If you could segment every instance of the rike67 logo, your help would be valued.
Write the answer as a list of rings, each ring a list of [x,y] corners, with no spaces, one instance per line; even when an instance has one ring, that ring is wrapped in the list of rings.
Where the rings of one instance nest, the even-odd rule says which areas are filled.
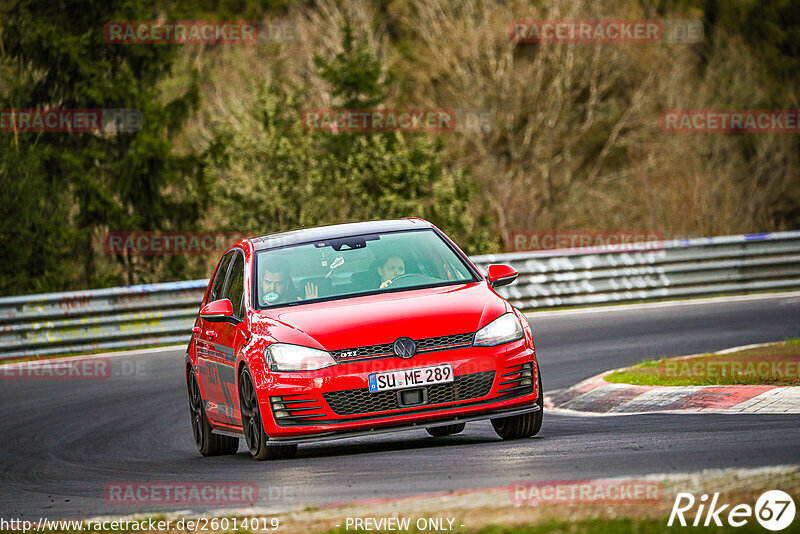
[[[746,524],[754,517],[763,528],[773,531],[780,531],[791,525],[795,517],[796,509],[794,501],[790,495],[780,490],[771,490],[762,494],[757,500],[754,507],[747,504],[740,504],[733,506],[729,504],[719,504],[719,493],[714,493],[709,503],[709,495],[703,494],[698,500],[690,493],[678,493],[668,520],[667,526],[687,526],[687,521],[692,521],[691,526],[723,526],[723,521],[733,527],[740,527]]]

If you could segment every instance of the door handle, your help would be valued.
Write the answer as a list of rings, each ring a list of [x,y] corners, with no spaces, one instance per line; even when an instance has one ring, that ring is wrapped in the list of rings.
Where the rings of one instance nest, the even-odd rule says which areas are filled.
[[[216,331],[212,330],[207,330],[205,333],[208,338],[213,339],[217,338],[218,335]]]

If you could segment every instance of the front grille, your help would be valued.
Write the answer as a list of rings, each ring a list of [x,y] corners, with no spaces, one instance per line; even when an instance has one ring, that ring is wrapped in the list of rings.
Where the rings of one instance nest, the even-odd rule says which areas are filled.
[[[385,344],[373,345],[341,350],[329,351],[333,358],[338,361],[374,357],[385,357],[394,355],[393,352],[393,343]]]
[[[316,418],[324,416],[325,414],[318,400],[311,398],[304,398],[300,395],[286,395],[282,396],[271,396],[270,401],[273,413],[278,424],[297,423],[301,423],[307,420],[312,421]]]
[[[474,338],[474,333],[461,334],[433,337],[415,340],[417,347],[417,353],[424,353],[471,346]],[[349,361],[359,359],[367,359],[389,357],[394,356],[393,349],[393,343],[386,343],[339,350],[328,351],[336,361]]]
[[[428,352],[436,350],[441,350],[449,348],[454,348],[455,346],[472,345],[474,333],[468,333],[446,336],[442,336],[417,340],[415,340],[418,352]]]
[[[323,396],[336,415],[349,415],[362,414],[400,409],[396,390],[372,393],[366,388],[323,393]],[[454,382],[427,386],[428,394],[428,404],[439,404],[482,397],[489,394],[494,380],[495,371],[482,372],[456,376]]]

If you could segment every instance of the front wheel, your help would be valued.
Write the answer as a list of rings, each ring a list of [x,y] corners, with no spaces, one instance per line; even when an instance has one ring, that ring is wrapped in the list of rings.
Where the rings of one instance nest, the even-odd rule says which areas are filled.
[[[537,371],[538,393],[536,404],[540,410],[519,415],[496,419],[492,419],[492,424],[498,436],[505,440],[518,439],[531,437],[537,434],[541,429],[543,418],[543,394],[541,378],[537,365]]]
[[[271,446],[267,444],[268,438],[264,430],[256,390],[251,375],[246,367],[241,371],[239,383],[242,426],[247,444],[252,457],[258,460],[293,458],[296,453],[297,445],[281,445]]]
[[[238,438],[213,434],[205,412],[204,404],[194,369],[189,372],[189,392],[190,410],[193,434],[197,448],[202,456],[232,455],[238,453],[239,442]]]

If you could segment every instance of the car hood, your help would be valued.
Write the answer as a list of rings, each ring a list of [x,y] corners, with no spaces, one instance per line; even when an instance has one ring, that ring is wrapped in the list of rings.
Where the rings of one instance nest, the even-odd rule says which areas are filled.
[[[510,306],[483,282],[386,293],[258,311],[254,314],[251,329],[253,333],[269,337],[277,341],[331,350],[336,350],[376,344],[390,343],[402,336],[414,339],[474,332],[492,320],[510,310]]]

